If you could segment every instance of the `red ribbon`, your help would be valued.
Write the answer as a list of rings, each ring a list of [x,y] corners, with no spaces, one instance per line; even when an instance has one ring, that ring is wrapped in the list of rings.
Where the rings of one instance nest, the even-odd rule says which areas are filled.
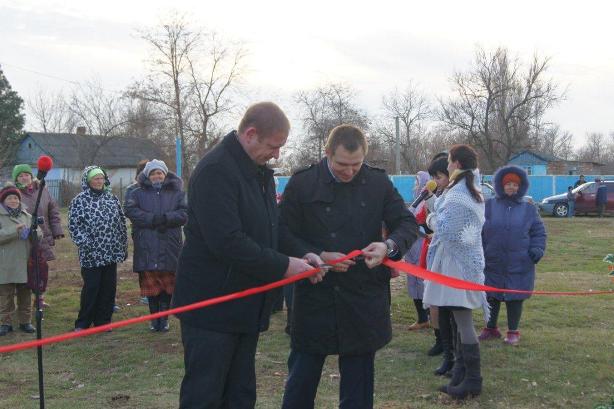
[[[198,302],[193,304],[153,314],[146,315],[91,328],[80,331],[61,334],[43,339],[8,345],[0,347],[0,353],[8,353],[66,341],[72,339],[83,337],[107,331],[115,328],[119,328],[167,316],[186,312],[268,291],[310,277],[318,272],[320,268],[314,268],[291,277],[265,285]],[[423,268],[400,261],[394,261],[387,259],[382,263],[387,266],[421,278],[451,287],[463,290],[530,294],[563,296],[582,295],[614,294],[613,290],[607,291],[560,292],[550,291],[528,291],[496,288],[462,280],[429,271]],[[363,254],[361,250],[356,250],[342,258],[330,261],[329,264],[336,264]]]
[[[433,281],[446,286],[462,290],[494,292],[524,294],[563,296],[599,295],[602,294],[614,294],[614,290],[598,291],[563,292],[557,291],[537,291],[509,289],[502,289],[472,282],[466,281],[430,271],[418,266],[413,265],[402,261],[394,261],[387,259],[382,263],[387,266],[429,281]]]

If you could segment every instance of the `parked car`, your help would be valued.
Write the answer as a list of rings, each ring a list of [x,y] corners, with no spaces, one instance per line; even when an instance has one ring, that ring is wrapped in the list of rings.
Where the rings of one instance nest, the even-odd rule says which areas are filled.
[[[491,198],[494,198],[496,195],[495,191],[492,185],[486,182],[481,182],[482,192],[483,198],[484,196],[484,201],[485,201]],[[534,202],[532,196],[526,195],[524,197],[523,195],[523,200],[529,203],[534,204]]]
[[[594,182],[586,182],[571,191],[577,194],[575,206],[575,215],[582,214],[597,213],[596,200],[597,184]],[[544,198],[538,205],[541,212],[548,215],[552,215],[558,217],[566,217],[568,212],[567,193],[556,195]],[[610,212],[614,211],[614,180],[605,181],[607,188],[607,200],[606,211]]]

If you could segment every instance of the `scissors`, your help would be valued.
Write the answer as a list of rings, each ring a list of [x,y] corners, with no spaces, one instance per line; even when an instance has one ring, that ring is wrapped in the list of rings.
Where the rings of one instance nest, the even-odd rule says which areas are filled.
[[[335,266],[332,264],[325,263],[317,265],[317,267],[323,270],[326,270],[331,269]],[[359,255],[355,257],[352,259],[355,261],[364,261],[364,255]]]

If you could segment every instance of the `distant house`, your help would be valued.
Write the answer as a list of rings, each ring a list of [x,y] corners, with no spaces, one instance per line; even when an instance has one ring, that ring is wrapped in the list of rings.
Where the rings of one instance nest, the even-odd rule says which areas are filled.
[[[82,134],[28,132],[18,148],[15,159],[15,163],[29,163],[36,172],[35,166],[40,155],[49,155],[53,160],[54,166],[47,176],[47,180],[62,180],[75,184],[80,184],[82,172],[86,165],[99,165],[107,171],[113,187],[126,186],[134,181],[136,164],[142,159],[161,158],[161,151],[151,140],[129,137],[115,137],[97,145],[95,141],[100,141],[99,137]]]
[[[525,169],[529,175],[539,176],[540,175],[578,175],[582,174],[591,175],[601,175],[604,165],[596,162],[566,160],[547,154],[526,150],[518,153],[510,158],[508,164],[515,165]]]

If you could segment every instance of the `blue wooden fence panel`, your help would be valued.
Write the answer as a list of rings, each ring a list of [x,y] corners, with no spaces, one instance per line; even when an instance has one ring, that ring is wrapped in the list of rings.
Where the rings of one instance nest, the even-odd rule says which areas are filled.
[[[536,202],[540,201],[546,197],[567,192],[567,186],[573,186],[578,179],[577,175],[547,175],[543,176],[529,176],[530,186],[528,193]],[[406,202],[410,202],[413,197],[413,189],[415,181],[415,175],[394,175],[390,178]],[[278,182],[277,192],[282,193],[290,177],[280,176],[276,178]],[[586,175],[586,182],[593,181],[597,178],[609,180],[614,180],[614,175],[602,176]],[[483,180],[492,184],[492,175],[484,175]]]

